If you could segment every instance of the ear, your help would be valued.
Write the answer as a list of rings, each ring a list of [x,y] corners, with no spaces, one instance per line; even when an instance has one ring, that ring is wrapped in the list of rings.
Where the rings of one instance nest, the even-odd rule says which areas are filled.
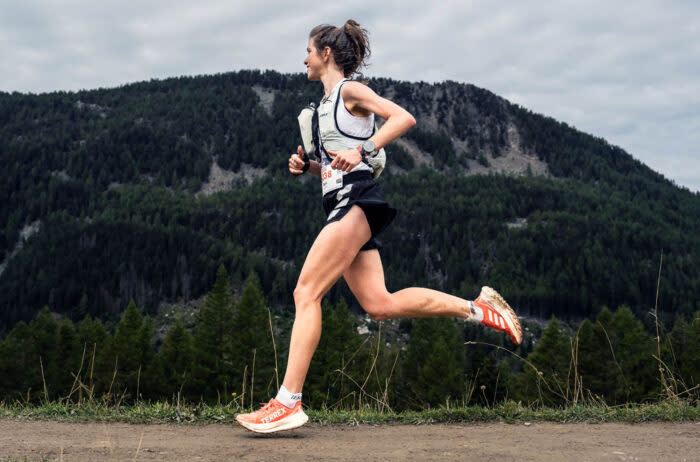
[[[322,54],[323,59],[329,59],[331,55],[331,50],[329,46],[325,46],[327,47],[324,47]]]

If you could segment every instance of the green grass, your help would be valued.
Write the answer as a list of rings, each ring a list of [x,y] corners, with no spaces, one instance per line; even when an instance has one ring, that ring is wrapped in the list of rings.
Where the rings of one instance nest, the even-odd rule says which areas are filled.
[[[580,422],[593,423],[616,422],[677,422],[700,421],[700,407],[681,402],[664,402],[640,405],[634,404],[612,407],[601,405],[571,406],[564,408],[540,408],[528,407],[512,401],[490,407],[481,406],[440,408],[420,411],[406,411],[397,413],[373,409],[351,410],[306,410],[311,422],[323,425],[343,424],[347,425],[370,424],[414,424],[490,422],[518,423],[523,422],[558,422],[563,423]],[[232,424],[240,408],[229,405],[209,405],[205,404],[181,406],[160,402],[123,406],[109,406],[98,404],[67,404],[50,402],[38,405],[28,404],[0,404],[0,418],[11,419],[27,419],[75,422],[179,423],[194,424],[221,423]]]

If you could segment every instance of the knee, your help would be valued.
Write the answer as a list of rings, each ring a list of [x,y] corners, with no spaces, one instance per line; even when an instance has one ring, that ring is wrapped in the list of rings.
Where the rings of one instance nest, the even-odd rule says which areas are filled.
[[[362,303],[363,308],[373,321],[380,321],[390,319],[392,310],[391,305],[391,299],[389,296],[378,298]]]
[[[372,320],[377,321],[381,321],[389,319],[389,318],[388,314],[381,310],[373,309],[372,311],[366,310],[365,310],[369,315]]]
[[[312,290],[312,288],[306,285],[300,285],[298,284],[294,290],[293,294],[295,306],[297,312],[301,310],[307,309],[315,304],[315,295]]]

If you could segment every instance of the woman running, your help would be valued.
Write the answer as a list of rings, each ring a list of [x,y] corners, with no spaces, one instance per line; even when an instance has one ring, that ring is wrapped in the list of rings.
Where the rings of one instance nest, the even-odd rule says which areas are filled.
[[[301,406],[302,389],[311,360],[321,335],[321,299],[342,276],[365,311],[375,320],[448,316],[465,318],[507,333],[515,344],[521,343],[521,328],[516,314],[495,290],[485,286],[476,300],[470,301],[430,289],[411,287],[392,293],[386,289],[377,236],[389,225],[396,215],[396,210],[385,201],[380,187],[373,179],[373,171],[366,159],[416,125],[414,117],[400,106],[378,95],[363,83],[350,80],[370,55],[367,31],[353,20],[348,20],[343,27],[319,25],[310,32],[305,61],[308,79],[323,83],[324,96],[318,107],[318,153],[321,162],[310,161],[300,145],[289,161],[289,171],[295,175],[310,173],[322,178],[323,206],[328,219],[310,249],[300,274],[294,293],[296,313],[291,336],[286,373],[278,394],[258,411],[237,415],[236,420],[248,430],[265,433],[296,428],[307,422],[308,418]],[[375,124],[375,114],[386,122],[377,130]]]

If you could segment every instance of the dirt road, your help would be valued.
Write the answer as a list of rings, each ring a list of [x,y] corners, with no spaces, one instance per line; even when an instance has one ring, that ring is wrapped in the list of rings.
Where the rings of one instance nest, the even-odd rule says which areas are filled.
[[[0,420],[0,460],[12,459],[82,461],[115,460],[356,460],[363,462],[378,460],[445,460],[512,461],[700,461],[700,423],[667,424],[663,423],[637,424],[560,424],[546,423],[520,424],[462,424],[355,426],[325,426],[311,425],[274,435],[257,435],[236,426],[224,425],[137,425],[117,423],[65,423],[41,421]]]

